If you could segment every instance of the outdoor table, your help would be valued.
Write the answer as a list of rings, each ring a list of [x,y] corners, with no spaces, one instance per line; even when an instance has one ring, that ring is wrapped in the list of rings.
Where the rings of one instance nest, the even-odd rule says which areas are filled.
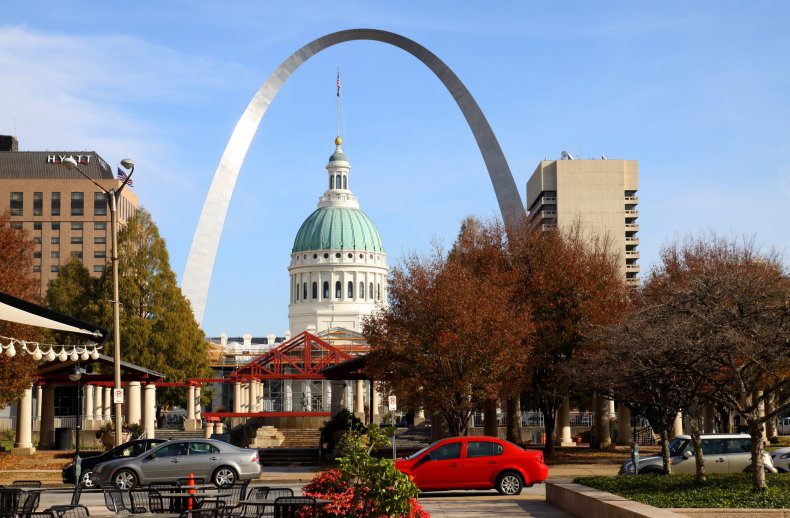
[[[225,492],[215,489],[213,490],[198,490],[194,493],[190,493],[185,491],[179,492],[159,492],[159,494],[163,499],[176,500],[181,500],[179,504],[170,507],[171,510],[185,509],[187,507],[186,502],[189,499],[193,499],[195,503],[195,508],[200,507],[202,501],[220,499],[229,497],[233,494],[229,492]]]
[[[238,503],[242,505],[247,505],[259,507],[263,507],[262,513],[266,511],[266,507],[269,507],[273,510],[276,499],[258,499],[254,500],[242,500]],[[329,505],[332,501],[328,499],[323,499],[315,498],[316,507],[323,507]]]

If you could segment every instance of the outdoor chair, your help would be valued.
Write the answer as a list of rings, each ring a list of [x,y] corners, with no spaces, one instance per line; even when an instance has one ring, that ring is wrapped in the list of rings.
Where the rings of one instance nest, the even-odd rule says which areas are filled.
[[[218,509],[214,508],[202,508],[200,509],[186,510],[181,513],[180,518],[218,518]]]
[[[34,512],[31,513],[30,518],[54,518],[54,516],[50,510],[46,508],[46,510]]]
[[[16,480],[18,481],[13,481],[10,487],[33,488],[39,488],[43,486],[40,480]]]
[[[266,499],[270,488],[269,486],[254,486],[249,488],[245,500],[262,500]]]
[[[15,518],[17,511],[22,491],[18,488],[2,488],[0,491],[0,518]]]
[[[131,514],[132,512],[133,506],[131,502],[131,497],[128,491],[119,488],[113,484],[103,484],[102,487],[106,508],[116,514]]]
[[[281,497],[276,499],[274,505],[274,518],[301,518],[305,516],[314,516],[316,508],[316,501],[313,497],[299,496],[294,496],[290,497]]]
[[[158,494],[161,492],[176,492],[180,489],[177,483],[173,482],[160,482],[158,483],[153,483],[148,486],[149,492],[149,504],[155,509],[150,512],[159,513],[176,512],[175,510],[177,503],[174,499],[167,502]],[[151,492],[155,492],[155,494],[150,494]]]
[[[221,514],[225,515],[225,516],[238,514],[241,510],[239,503],[239,501],[247,499],[247,488],[251,480],[247,480],[242,482],[237,482],[233,484],[220,486],[223,491],[231,493],[230,496],[223,499],[221,507],[224,507]]]
[[[76,484],[74,490],[73,489],[70,505],[74,506],[79,505],[82,491],[82,487],[80,484]]]
[[[83,505],[78,505],[72,506],[54,506],[50,509],[51,515],[55,518],[86,518],[90,516],[89,510]]]
[[[293,497],[294,493],[291,488],[279,487],[270,487],[268,492],[264,498],[267,499],[274,500],[281,497]]]
[[[148,487],[150,488],[137,488],[129,490],[131,505],[131,509],[134,514],[145,513],[165,513],[163,499],[157,489]]]
[[[18,502],[17,513],[18,518],[30,518],[32,512],[34,512],[38,506],[41,494],[37,491],[27,492],[29,491],[22,491]]]

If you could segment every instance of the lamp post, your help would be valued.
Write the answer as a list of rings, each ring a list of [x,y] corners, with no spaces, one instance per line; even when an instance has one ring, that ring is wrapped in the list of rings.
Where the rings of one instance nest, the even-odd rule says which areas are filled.
[[[122,390],[121,379],[120,336],[119,315],[120,309],[118,277],[117,228],[118,224],[117,213],[117,203],[124,188],[130,180],[134,172],[134,161],[130,159],[121,160],[121,167],[131,170],[119,188],[107,190],[88,175],[82,171],[74,158],[70,156],[60,162],[70,170],[75,170],[90,181],[105,194],[111,213],[111,253],[113,288],[113,317],[114,351],[113,365],[114,369],[114,392]],[[115,429],[115,446],[119,446],[122,442],[122,403],[118,401],[115,405],[114,425]]]
[[[82,375],[80,365],[78,362],[69,377],[72,381],[76,381],[77,387],[77,396],[76,400],[77,404],[76,417],[76,448],[74,462],[74,471],[75,483],[78,487],[81,482],[80,478],[81,474],[80,442],[81,424],[81,405],[82,403],[80,381]]]

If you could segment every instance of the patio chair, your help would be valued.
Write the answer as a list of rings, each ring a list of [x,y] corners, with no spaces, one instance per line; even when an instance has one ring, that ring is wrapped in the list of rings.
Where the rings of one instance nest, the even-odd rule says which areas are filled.
[[[0,518],[15,518],[22,492],[20,488],[2,488],[0,491]]]
[[[123,490],[112,484],[103,484],[102,487],[106,508],[116,514],[131,514],[133,509],[133,505],[131,501],[131,496],[127,490]]]
[[[17,513],[18,518],[30,518],[31,513],[35,511],[38,506],[41,494],[37,491],[27,492],[29,491],[22,491],[18,502]]]
[[[89,510],[83,505],[77,505],[73,506],[70,505],[66,506],[54,506],[49,510],[54,518],[86,518],[90,516]]]
[[[274,500],[281,497],[293,497],[294,493],[291,488],[281,487],[270,487],[265,497],[263,498],[267,499]]]
[[[225,516],[237,514],[241,511],[241,507],[239,501],[247,499],[247,488],[251,480],[245,480],[247,481],[238,482],[228,485],[219,486],[223,492],[231,492],[230,496],[224,498],[222,502],[224,508],[221,514],[225,515]]]
[[[76,484],[74,490],[73,489],[70,505],[75,506],[75,505],[79,505],[82,492],[82,486],[78,484]]]
[[[268,492],[270,491],[270,486],[254,486],[249,488],[248,489],[247,494],[245,500],[263,500],[267,499]]]
[[[202,508],[200,509],[187,510],[182,512],[179,518],[218,518],[218,509],[214,508]]]
[[[315,516],[316,502],[315,498],[304,496],[293,496],[291,497],[280,497],[275,500],[274,507],[274,518],[301,518],[305,516]]]
[[[42,487],[42,482],[39,480],[17,480],[13,481],[10,487],[31,488],[38,488]]]

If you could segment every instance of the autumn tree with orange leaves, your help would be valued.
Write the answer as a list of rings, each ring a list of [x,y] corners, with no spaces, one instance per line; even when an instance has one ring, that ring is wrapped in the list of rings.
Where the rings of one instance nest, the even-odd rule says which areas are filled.
[[[35,303],[40,303],[40,284],[33,274],[32,270],[34,243],[23,230],[10,227],[8,212],[0,215],[0,291],[24,300]],[[11,358],[0,353],[0,408],[15,402],[32,383],[36,372],[36,364],[30,355],[18,354]],[[0,320],[0,336],[31,341],[43,340],[41,332],[37,328]]]
[[[570,361],[579,353],[603,347],[597,335],[602,328],[620,321],[628,312],[630,305],[630,290],[626,287],[620,267],[622,259],[611,247],[607,237],[585,232],[578,222],[563,229],[554,228],[546,231],[533,226],[523,225],[510,229],[509,249],[518,280],[517,303],[530,310],[535,331],[525,390],[533,404],[540,409],[544,417],[546,441],[544,451],[548,458],[554,454],[555,416],[565,397],[575,390],[589,393],[585,370],[568,369]],[[598,425],[597,439],[601,440],[603,430],[608,434],[608,421]],[[595,369],[595,365],[588,365],[587,369]]]
[[[397,394],[406,407],[421,408],[442,416],[452,436],[466,433],[471,415],[486,402],[517,392],[530,356],[532,328],[528,312],[516,302],[517,281],[507,249],[507,237],[503,226],[498,223],[485,224],[473,218],[467,218],[451,251],[447,254],[437,248],[429,257],[411,256],[400,266],[393,268],[389,285],[389,306],[376,312],[364,322],[363,331],[371,347],[366,372],[372,379],[382,380],[384,392]]]

